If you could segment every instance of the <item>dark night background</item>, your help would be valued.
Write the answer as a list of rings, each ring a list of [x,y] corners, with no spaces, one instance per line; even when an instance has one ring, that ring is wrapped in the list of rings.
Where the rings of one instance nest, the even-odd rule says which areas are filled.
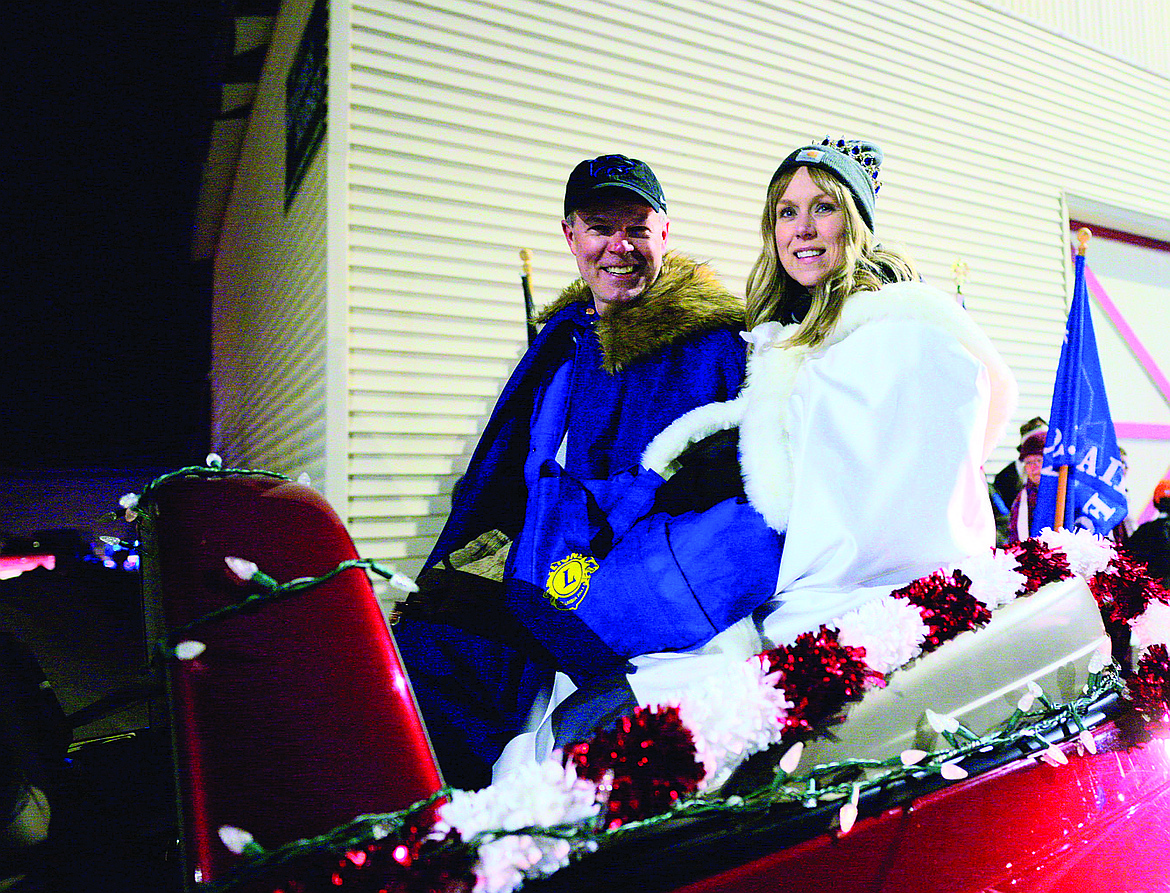
[[[124,492],[139,489],[159,471],[203,460],[208,440],[211,262],[190,259],[196,203],[232,37],[236,0],[51,0],[3,6],[3,174],[0,178],[6,248],[0,315],[0,551],[7,555],[53,552],[56,568],[0,578],[0,644],[10,652],[24,648],[52,685],[45,709],[80,747],[67,762],[68,782],[49,789],[53,813],[50,837],[31,864],[36,889],[179,890],[169,741],[163,724],[149,720],[144,691],[148,644],[140,576],[127,565],[94,562],[98,533],[133,540],[132,525],[99,520]],[[0,729],[14,728],[11,717],[2,715]]]
[[[211,263],[190,260],[194,211],[212,118],[217,113],[228,9],[224,2],[57,2],[9,4],[3,16],[7,44],[6,137],[9,160],[3,182],[8,257],[0,322],[5,425],[0,426],[0,468],[12,470],[103,466],[125,468],[183,464],[203,456],[207,447]]]

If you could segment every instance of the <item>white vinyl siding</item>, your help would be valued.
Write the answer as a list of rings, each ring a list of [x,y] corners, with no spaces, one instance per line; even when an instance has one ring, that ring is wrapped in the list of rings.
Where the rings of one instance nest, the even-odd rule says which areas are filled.
[[[311,5],[310,0],[287,3],[274,28],[273,47],[259,83],[215,260],[212,445],[229,464],[278,471],[295,477],[304,471],[319,485],[326,473],[327,290],[326,261],[327,194],[326,153],[323,148],[314,156],[287,214],[284,209],[284,80]]]
[[[604,152],[622,152],[649,161],[663,182],[671,214],[671,246],[711,262],[731,289],[740,291],[759,248],[758,220],[765,186],[780,157],[812,136],[865,136],[881,144],[887,156],[877,213],[879,237],[915,257],[927,280],[953,291],[951,265],[961,259],[971,268],[963,291],[967,306],[1000,347],[1020,379],[1022,398],[1016,420],[1047,413],[1069,288],[1066,194],[1160,218],[1170,206],[1170,173],[1161,152],[1123,161],[1114,148],[1120,140],[1153,147],[1170,144],[1170,81],[1040,26],[1024,12],[977,2],[830,0],[816,5],[725,0],[672,0],[651,5],[622,0],[588,8],[549,0],[399,0],[393,3],[360,0],[351,4],[347,216],[349,239],[349,521],[361,550],[416,570],[446,516],[448,495],[524,342],[518,249],[531,249],[538,308],[577,274],[558,228],[564,179],[577,160]],[[1013,431],[990,463],[996,469],[1012,455]]]
[[[997,6],[1048,28],[1077,42],[1165,76],[1170,73],[1170,5],[1163,0],[999,0],[988,5]]]

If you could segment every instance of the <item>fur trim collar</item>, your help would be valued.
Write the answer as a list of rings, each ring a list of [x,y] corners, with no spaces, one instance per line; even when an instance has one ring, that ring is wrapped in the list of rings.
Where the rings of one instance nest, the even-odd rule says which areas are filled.
[[[741,394],[733,401],[699,407],[674,422],[651,442],[644,454],[642,463],[667,477],[674,468],[674,462],[688,445],[717,430],[739,425],[741,464],[748,499],[776,530],[786,530],[793,489],[793,463],[784,408],[793,391],[800,370],[810,357],[840,342],[866,324],[888,318],[908,318],[934,325],[955,336],[988,370],[991,395],[989,419],[984,436],[983,462],[1003,435],[1016,404],[1017,388],[1014,376],[990,340],[951,297],[924,283],[908,282],[887,285],[878,291],[855,294],[847,300],[837,326],[818,348],[782,346],[797,327],[767,323],[746,334],[756,347],[749,359],[748,379]]]
[[[990,339],[953,297],[923,282],[902,282],[885,286],[877,292],[868,292],[855,295],[845,304],[840,322],[825,342],[825,346],[839,342],[866,323],[892,317],[910,318],[938,326],[956,337],[988,370],[992,396],[988,423],[984,438],[982,461],[986,461],[1005,433],[1018,400],[1018,387],[1013,373]]]
[[[664,255],[662,269],[658,278],[640,299],[629,304],[617,305],[597,320],[596,329],[601,346],[606,371],[613,373],[676,342],[720,328],[744,326],[744,303],[720,284],[709,267],[677,253],[670,252]],[[560,296],[540,313],[536,322],[543,323],[572,303],[587,302],[592,306],[592,297],[584,280],[578,279],[561,292]]]

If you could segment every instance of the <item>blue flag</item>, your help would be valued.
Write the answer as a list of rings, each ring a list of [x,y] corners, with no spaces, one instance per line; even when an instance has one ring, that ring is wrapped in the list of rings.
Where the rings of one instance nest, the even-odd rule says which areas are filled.
[[[1106,535],[1125,518],[1128,510],[1122,462],[1110,413],[1093,330],[1084,271],[1085,257],[1078,255],[1075,259],[1075,282],[1073,299],[1057,371],[1035,514],[1031,521],[1031,533],[1034,537],[1046,528],[1054,527],[1059,466],[1069,466],[1063,527],[1093,530],[1099,535]]]

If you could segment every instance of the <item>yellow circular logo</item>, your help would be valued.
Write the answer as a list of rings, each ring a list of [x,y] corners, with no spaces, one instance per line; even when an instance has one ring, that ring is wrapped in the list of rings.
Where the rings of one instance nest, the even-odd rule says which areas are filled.
[[[598,569],[598,563],[591,557],[573,553],[565,558],[551,564],[546,584],[546,595],[554,607],[563,610],[573,610],[580,604],[588,590],[590,575]]]

